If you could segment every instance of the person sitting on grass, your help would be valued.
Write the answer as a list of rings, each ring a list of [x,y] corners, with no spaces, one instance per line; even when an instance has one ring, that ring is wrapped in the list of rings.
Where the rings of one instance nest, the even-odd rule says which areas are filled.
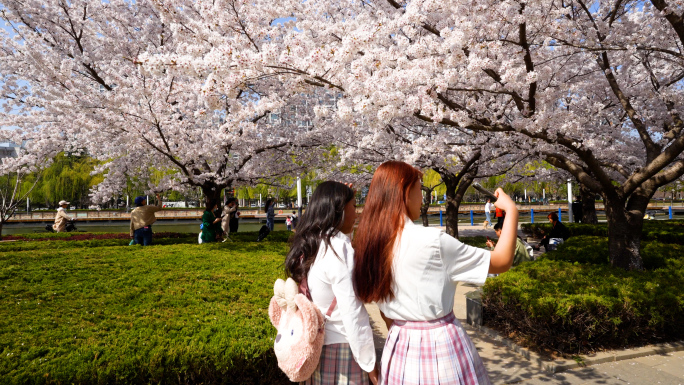
[[[202,216],[202,230],[201,237],[202,243],[213,242],[219,240],[222,232],[221,225],[221,217],[217,218],[214,214],[218,207],[218,203],[212,200],[207,200],[206,208]]]
[[[556,248],[551,248],[549,244],[552,238],[561,239],[564,241],[570,237],[570,233],[568,229],[564,224],[560,222],[557,214],[555,212],[548,214],[548,218],[552,225],[552,229],[549,234],[543,237],[539,245],[534,248],[535,250],[539,250],[542,245],[547,252]],[[543,234],[544,232],[542,229],[541,231]]]
[[[512,267],[519,265],[520,263],[532,260],[531,256],[528,252],[527,248],[525,244],[519,236],[517,238]],[[494,230],[496,234],[497,238],[501,236],[502,228],[502,224],[498,223],[494,225]],[[494,249],[495,245],[493,241],[488,239],[485,244],[492,250]]]
[[[68,222],[76,220],[74,218],[70,217],[66,214],[66,210],[70,202],[69,202],[63,200],[59,202],[59,207],[56,214],[55,218],[55,222],[52,227],[55,232],[62,232],[66,231],[67,226]]]
[[[363,304],[355,295],[351,272],[354,267],[354,251],[348,234],[352,232],[356,218],[355,207],[355,192],[349,187],[339,182],[327,181],[318,186],[312,196],[307,211],[303,214],[291,243],[291,247],[285,261],[285,269],[288,276],[300,283],[300,290],[325,314],[334,302],[333,309],[325,325],[324,344],[318,367],[311,378],[300,384],[311,385],[334,384],[350,384],[365,385],[377,383],[376,355],[373,339],[373,330],[370,325],[369,316]]]
[[[156,194],[157,205],[147,205],[147,198],[144,196],[140,196],[136,197],[134,202],[137,207],[131,212],[130,221],[130,235],[134,240],[136,244],[147,246],[152,244],[152,225],[156,220],[155,212],[162,210],[162,204],[159,194]]]

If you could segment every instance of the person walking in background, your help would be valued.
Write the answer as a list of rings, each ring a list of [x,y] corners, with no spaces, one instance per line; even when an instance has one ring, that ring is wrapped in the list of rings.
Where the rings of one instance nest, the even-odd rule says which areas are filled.
[[[63,200],[58,203],[59,207],[57,210],[54,223],[52,227],[55,232],[62,232],[66,231],[67,225],[70,221],[74,221],[76,219],[67,215],[66,210],[71,202],[69,202]]]
[[[274,210],[275,202],[273,199],[268,199],[265,204],[266,220],[266,225],[270,231],[274,231],[274,226],[275,212]]]
[[[495,207],[495,215],[497,220],[497,224],[503,225],[506,213],[505,212],[505,211],[498,207]]]
[[[291,241],[291,247],[285,261],[286,274],[300,284],[300,292],[305,295],[325,314],[332,309],[325,325],[324,344],[318,367],[310,378],[299,384],[312,385],[345,384],[365,385],[377,382],[376,356],[369,316],[363,304],[355,295],[352,274],[354,267],[354,251],[349,238],[356,218],[354,192],[350,187],[338,182],[326,181],[317,187]]]
[[[574,202],[572,202],[571,207],[572,212],[574,220],[574,223],[582,223],[583,219],[583,208],[582,199],[580,196],[576,196]]]
[[[201,227],[202,229],[200,237],[202,243],[213,242],[217,241],[220,237],[221,231],[221,218],[214,215],[214,211],[218,209],[218,203],[212,200],[207,199],[205,211],[203,212],[202,219],[202,223]]]
[[[296,230],[297,225],[298,221],[298,219],[297,212],[293,210],[292,213],[291,217],[292,221],[292,227],[293,231]]]
[[[484,210],[486,218],[486,223],[484,227],[486,229],[490,227],[492,223],[491,216],[491,207],[492,209],[493,205],[491,202],[491,198],[487,198],[487,200],[485,204]]]
[[[152,244],[152,225],[156,220],[155,212],[162,210],[162,204],[159,194],[156,194],[157,205],[147,205],[147,198],[144,196],[140,196],[136,197],[134,202],[137,207],[131,212],[130,227],[130,236],[136,241],[134,242],[140,245],[147,246]]]
[[[231,227],[230,225],[232,220],[235,216],[237,212],[238,207],[236,198],[232,197],[227,200],[225,207],[224,205],[221,221],[221,227],[224,234],[224,242],[230,240]]]
[[[453,313],[455,291],[457,282],[466,282],[483,285],[489,273],[503,273],[509,269],[513,261],[518,221],[518,212],[514,202],[500,188],[494,193],[497,198],[495,205],[508,211],[509,217],[502,230],[501,238],[493,251],[468,246],[437,228],[418,226],[412,222],[419,218],[423,198],[421,188],[422,172],[403,162],[391,161],[382,164],[373,175],[362,217],[354,238],[355,264],[352,276],[357,296],[365,303],[376,302],[389,329],[383,352],[380,376],[382,384],[394,385],[479,384],[490,384],[486,370],[472,342]]]

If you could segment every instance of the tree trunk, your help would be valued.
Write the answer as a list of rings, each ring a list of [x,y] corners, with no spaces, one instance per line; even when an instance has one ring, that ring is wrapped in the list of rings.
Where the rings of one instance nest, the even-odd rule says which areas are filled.
[[[458,239],[458,211],[460,203],[456,198],[456,191],[458,187],[458,182],[454,175],[441,174],[441,176],[446,188],[446,207],[444,220],[446,229],[446,233]]]
[[[3,228],[4,224],[4,221],[0,220],[0,241],[3,238],[2,233]]]
[[[204,197],[205,195],[205,200],[204,204],[206,205],[207,203],[212,202],[219,205],[219,208],[221,208],[221,199],[220,201],[222,186],[217,185],[213,183],[206,183],[201,187]]]
[[[428,216],[428,212],[430,205],[432,201],[432,195],[433,189],[423,186],[422,189],[426,194],[423,200],[423,204],[421,207],[421,216],[424,228],[429,226]]]
[[[591,191],[587,187],[580,183],[580,192],[582,208],[582,223],[593,224],[598,224],[598,220],[596,215],[595,200],[596,194]]]
[[[622,268],[626,270],[643,270],[643,262],[640,253],[640,248],[643,225],[643,216],[648,202],[648,198],[645,199],[646,205],[639,202],[630,202],[631,210],[627,210],[624,200],[604,196],[605,204],[605,210],[608,221],[609,249],[610,262],[612,266]],[[641,201],[646,197],[635,197],[634,195],[629,199],[632,201],[636,198]]]
[[[474,172],[468,172],[467,174],[459,176],[455,176],[452,174],[441,174],[442,180],[445,182],[447,199],[446,200],[446,216],[445,220],[446,224],[446,233],[458,239],[458,216],[460,205],[465,194],[465,193],[472,183],[474,178]]]

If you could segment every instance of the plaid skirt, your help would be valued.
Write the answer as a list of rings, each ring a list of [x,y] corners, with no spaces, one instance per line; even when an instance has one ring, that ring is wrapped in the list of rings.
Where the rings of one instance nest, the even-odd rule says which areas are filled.
[[[481,359],[471,341],[454,315],[450,314],[437,320],[419,322],[395,321],[388,334],[383,353],[380,384],[386,385],[439,385],[449,384],[472,385],[491,384]]]
[[[349,344],[338,344],[324,345],[322,351],[318,367],[307,381],[300,383],[306,385],[366,385],[370,384],[369,378],[367,373],[363,371],[353,357]]]

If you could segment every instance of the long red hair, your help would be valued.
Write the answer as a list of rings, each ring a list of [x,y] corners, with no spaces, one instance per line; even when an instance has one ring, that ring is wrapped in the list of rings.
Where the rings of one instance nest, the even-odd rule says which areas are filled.
[[[407,201],[411,187],[422,178],[422,173],[405,162],[389,161],[382,164],[376,171],[373,176],[360,222],[356,231],[353,244],[355,251],[355,264],[353,272],[353,279],[356,295],[364,302],[381,301],[394,298],[394,294],[392,290],[393,280],[392,268],[394,244],[404,226],[407,213]]]

